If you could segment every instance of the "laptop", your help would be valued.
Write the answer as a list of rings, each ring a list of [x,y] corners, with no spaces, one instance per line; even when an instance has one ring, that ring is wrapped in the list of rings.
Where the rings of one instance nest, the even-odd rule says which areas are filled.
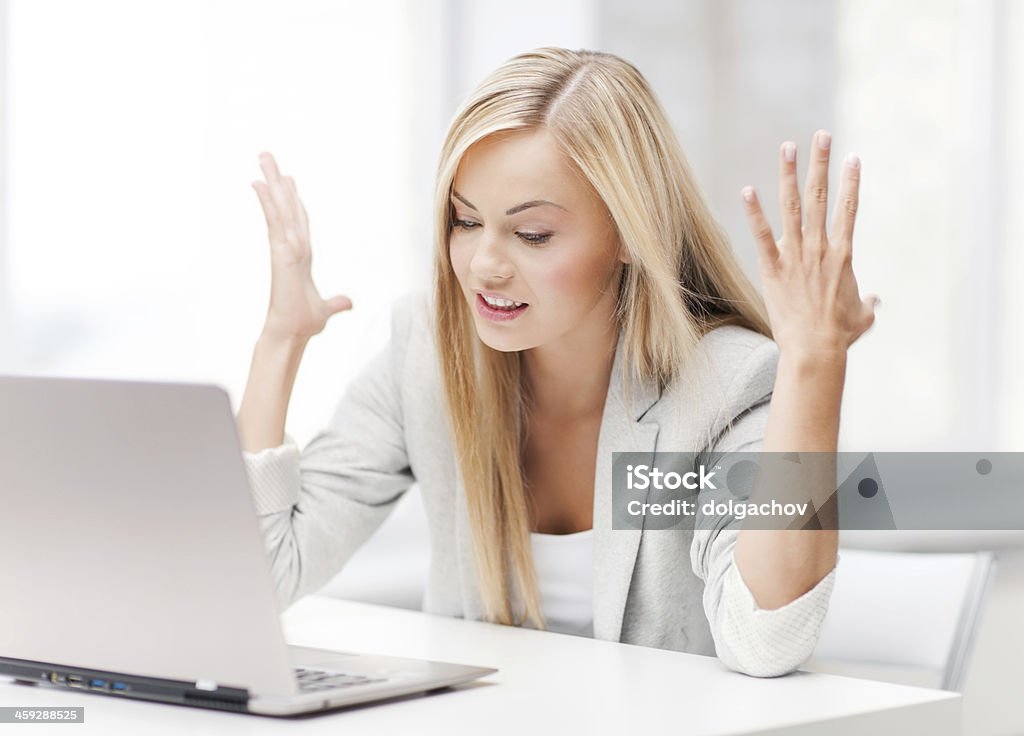
[[[229,394],[218,385],[10,375],[0,377],[0,534],[0,673],[22,683],[134,699],[273,716],[303,714],[412,694],[434,692],[492,674],[496,668],[292,646],[285,641],[280,620],[281,609],[249,485]]]

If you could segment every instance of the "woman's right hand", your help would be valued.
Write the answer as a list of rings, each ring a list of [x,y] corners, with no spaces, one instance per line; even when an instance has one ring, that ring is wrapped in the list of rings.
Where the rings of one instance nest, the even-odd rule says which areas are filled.
[[[272,154],[265,152],[260,154],[260,165],[266,181],[252,181],[266,219],[271,253],[271,296],[263,335],[275,339],[304,342],[322,331],[331,315],[352,308],[352,302],[347,296],[339,295],[326,300],[322,299],[312,280],[311,271],[312,255],[307,214],[297,192],[293,177],[281,175]]]

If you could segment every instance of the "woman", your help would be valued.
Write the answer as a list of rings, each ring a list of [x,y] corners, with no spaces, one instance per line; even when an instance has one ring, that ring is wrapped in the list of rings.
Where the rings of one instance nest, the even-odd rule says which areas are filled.
[[[740,451],[835,451],[847,349],[873,322],[873,299],[861,301],[849,261],[860,165],[848,158],[830,238],[825,227],[829,135],[815,135],[802,207],[792,142],[779,151],[784,233],[776,243],[753,188],[743,189],[743,201],[757,244],[766,305],[741,270],[710,214],[666,118],[645,80],[631,64],[611,54],[544,47],[511,59],[484,80],[457,111],[442,147],[436,190],[437,245],[433,294],[412,294],[395,305],[390,343],[347,389],[330,424],[301,452],[283,429],[287,403],[305,345],[334,314],[352,307],[344,295],[323,301],[312,282],[307,218],[291,177],[282,177],[268,153],[260,158],[266,182],[253,182],[266,216],[272,253],[272,296],[238,418],[250,480],[283,607],[326,584],[379,525],[413,481],[421,486],[433,545],[423,610],[719,656],[730,668],[756,676],[776,676],[797,669],[812,653],[834,582],[838,532],[709,528],[660,534],[610,529],[611,452],[691,450],[710,457]]]

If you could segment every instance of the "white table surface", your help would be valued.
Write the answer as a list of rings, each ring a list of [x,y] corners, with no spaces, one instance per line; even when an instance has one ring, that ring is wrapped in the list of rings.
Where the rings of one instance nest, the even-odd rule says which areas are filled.
[[[0,677],[0,706],[85,706],[84,724],[0,724],[0,732],[80,734],[268,734],[295,733],[395,734],[601,734],[738,734],[775,732],[791,734],[960,734],[962,698],[954,693],[800,671],[780,678],[755,678],[728,670],[717,658],[431,615],[400,609],[310,595],[281,616],[289,643],[338,650],[412,657],[494,667],[500,670],[487,678],[440,693],[289,720],[127,700],[86,693],[20,685]]]

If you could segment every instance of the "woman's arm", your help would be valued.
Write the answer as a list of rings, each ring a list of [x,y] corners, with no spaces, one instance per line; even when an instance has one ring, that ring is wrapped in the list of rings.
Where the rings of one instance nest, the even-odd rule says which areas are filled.
[[[421,292],[396,299],[392,311],[390,340],[346,387],[327,425],[319,430],[301,451],[293,440],[255,453],[243,452],[244,459],[281,609],[328,583],[383,522],[415,480],[407,450],[401,385],[411,380],[405,371],[409,350],[422,350],[412,339],[424,331],[426,308]]]
[[[238,426],[242,447],[245,451],[253,453],[282,444],[288,406],[306,344],[306,340],[277,338],[262,334],[255,347],[245,390],[236,421]]]
[[[263,152],[259,161],[266,180],[252,182],[266,218],[271,254],[271,292],[265,325],[254,350],[247,384],[237,419],[239,433],[243,449],[251,454],[282,444],[288,406],[304,351],[310,339],[322,331],[331,316],[352,307],[351,299],[342,295],[326,300],[321,298],[311,276],[312,251],[310,243],[308,218],[292,177],[282,176],[272,155]]]
[[[781,353],[762,452],[794,451],[831,453],[836,451],[841,396],[845,372],[845,354],[830,363],[813,357]],[[739,534],[735,554],[736,565],[760,609],[777,609],[796,599],[811,589],[835,567],[838,547],[838,531],[833,529],[811,530],[772,530],[742,529]]]
[[[873,324],[876,296],[861,300],[852,267],[852,237],[858,202],[860,167],[857,157],[849,156],[843,166],[840,199],[834,213],[831,236],[826,232],[827,190],[830,135],[820,130],[814,138],[802,205],[797,183],[795,143],[784,143],[780,151],[780,202],[783,219],[783,237],[776,242],[752,187],[743,189],[748,219],[758,245],[759,266],[774,338],[779,347],[779,361],[762,451],[767,452],[808,452],[835,453],[837,449],[841,398],[845,377],[847,349]],[[837,564],[838,530],[741,530],[735,550],[736,565],[760,609],[777,609],[800,597],[824,578]]]

